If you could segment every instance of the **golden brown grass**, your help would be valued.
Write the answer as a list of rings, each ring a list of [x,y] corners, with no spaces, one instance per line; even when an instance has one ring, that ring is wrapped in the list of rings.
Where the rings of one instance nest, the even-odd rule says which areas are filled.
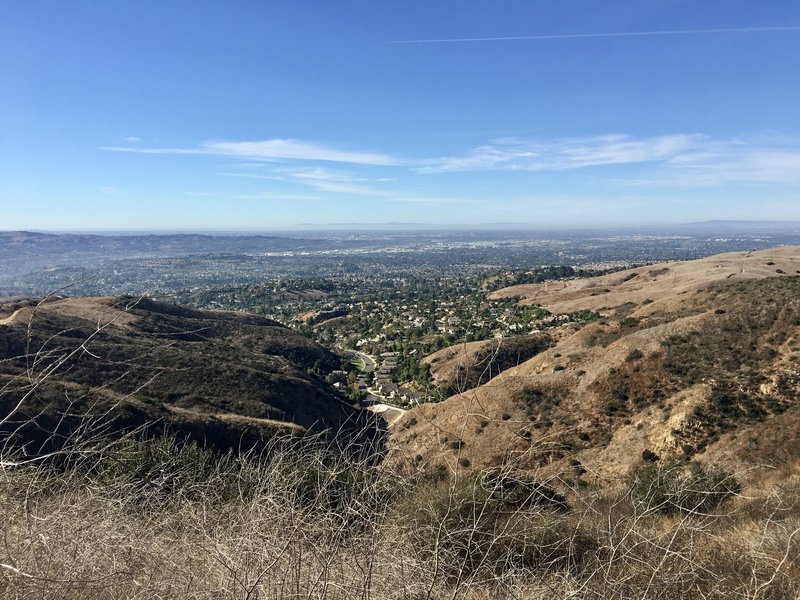
[[[277,442],[260,456],[215,456],[193,445],[162,439],[106,445],[102,454],[62,471],[39,465],[4,469],[0,486],[0,501],[4,507],[0,553],[0,596],[10,598],[498,598],[796,598],[800,588],[800,504],[791,500],[800,490],[798,483],[762,499],[736,497],[707,512],[690,510],[665,515],[621,483],[591,490],[567,490],[566,498],[549,495],[564,482],[554,478],[543,483],[517,473],[512,466],[468,476],[462,472],[401,478],[376,468],[372,462],[327,445]]]

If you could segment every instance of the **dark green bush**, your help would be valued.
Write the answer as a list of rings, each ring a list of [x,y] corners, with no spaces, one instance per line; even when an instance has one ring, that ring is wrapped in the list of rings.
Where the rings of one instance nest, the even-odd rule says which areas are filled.
[[[644,356],[641,350],[637,349],[635,349],[629,353],[626,357],[626,362],[632,362],[640,359]]]
[[[123,480],[148,492],[154,492],[163,497],[174,496],[193,496],[192,492],[220,472],[220,468],[227,461],[221,460],[210,451],[192,442],[182,442],[171,436],[162,436],[149,439],[128,439],[111,447],[104,455],[100,456],[95,466],[101,481],[110,482]],[[152,497],[151,493],[143,493],[142,497]]]
[[[400,533],[415,555],[440,567],[439,577],[449,582],[480,579],[513,572],[542,573],[579,570],[586,560],[597,548],[597,544],[570,521],[564,511],[552,510],[564,501],[562,497],[542,483],[515,477],[493,470],[457,481],[434,481],[413,486],[407,495],[396,503],[389,520],[400,528]]]
[[[506,506],[513,507],[541,506],[566,511],[568,507],[565,497],[550,486],[522,474],[512,472],[502,469],[485,469],[478,474],[477,479],[481,486],[490,492],[490,497]]]
[[[741,489],[740,484],[733,474],[721,468],[712,466],[708,467],[694,461],[686,463],[677,458],[661,464],[647,464],[633,469],[626,479],[633,501],[649,510],[667,515],[680,513],[701,515],[713,513],[724,501],[739,493]]]
[[[646,448],[642,453],[641,458],[646,463],[653,463],[657,462],[660,458],[658,454]]]

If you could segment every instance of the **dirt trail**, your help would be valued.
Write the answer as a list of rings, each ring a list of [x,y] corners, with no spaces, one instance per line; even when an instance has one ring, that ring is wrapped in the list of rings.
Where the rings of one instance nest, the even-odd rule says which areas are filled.
[[[17,316],[23,309],[18,309],[15,311],[9,316],[5,318],[0,319],[0,325],[8,325],[12,323],[15,319]]]
[[[192,409],[185,408],[173,405],[165,405],[165,408],[173,413],[196,419],[217,419],[221,421],[235,423],[249,423],[262,425],[282,429],[287,429],[301,432],[305,432],[306,428],[298,424],[292,422],[234,414],[235,413],[225,413],[215,412],[207,413]]]
[[[392,426],[404,416],[407,411],[395,406],[384,404],[375,404],[367,407],[366,410],[371,412],[382,415],[387,422],[388,426]]]

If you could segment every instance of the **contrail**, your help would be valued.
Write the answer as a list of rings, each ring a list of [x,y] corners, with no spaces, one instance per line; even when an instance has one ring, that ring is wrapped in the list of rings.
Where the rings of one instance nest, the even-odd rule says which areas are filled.
[[[547,40],[570,39],[630,37],[689,35],[732,33],[796,32],[800,30],[800,26],[774,26],[772,27],[723,28],[708,29],[640,31],[628,32],[558,34],[525,36],[468,38],[398,40],[390,42],[396,44],[454,43],[529,40]]]

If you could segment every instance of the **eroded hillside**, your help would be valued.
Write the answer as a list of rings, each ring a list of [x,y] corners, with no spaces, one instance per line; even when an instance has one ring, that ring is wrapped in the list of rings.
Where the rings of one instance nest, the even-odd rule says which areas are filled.
[[[424,362],[431,366],[432,379],[440,387],[453,393],[474,388],[488,381],[505,370],[531,358],[554,344],[553,336],[545,333],[533,335],[523,335],[472,342],[466,342],[442,349],[424,358]]]
[[[467,389],[438,404],[422,405],[410,411],[393,428],[393,464],[412,469],[434,464],[472,468],[496,465],[512,460],[524,468],[552,467],[572,472],[577,481],[619,476],[638,462],[674,455],[722,457],[741,466],[765,460],[765,453],[752,451],[751,432],[785,429],[797,420],[800,386],[800,247],[785,248],[758,252],[720,255],[697,261],[653,265],[598,278],[509,288],[497,294],[524,296],[523,302],[540,303],[555,313],[589,309],[600,312],[605,318],[578,329],[566,329],[557,344],[473,389]],[[800,452],[795,442],[783,450],[798,459]]]

